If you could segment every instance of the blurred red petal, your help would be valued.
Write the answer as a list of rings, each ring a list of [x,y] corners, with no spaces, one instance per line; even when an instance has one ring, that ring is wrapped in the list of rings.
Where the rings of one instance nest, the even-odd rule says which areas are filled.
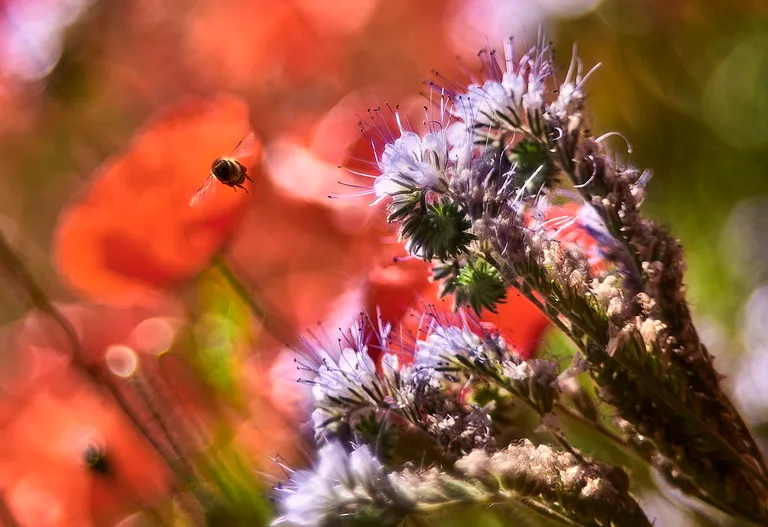
[[[155,503],[170,492],[170,474],[158,455],[111,402],[100,395],[69,369],[61,369],[59,375],[72,377],[79,387],[66,395],[47,392],[43,386],[21,401],[17,412],[0,430],[0,480],[0,486],[5,488],[9,508],[22,525],[63,526],[104,526],[113,524],[122,517],[148,503]],[[88,468],[84,461],[85,448],[90,444],[97,445],[109,464],[110,473],[102,474]]]
[[[253,85],[255,78],[262,85],[282,84],[287,80],[302,82],[324,76],[331,70],[338,76],[342,65],[338,59],[343,49],[331,39],[319,37],[307,23],[293,3],[288,1],[242,0],[221,0],[215,2],[199,3],[194,10],[190,11],[185,21],[186,29],[186,60],[197,66],[197,73],[204,80],[218,86],[240,87]]]
[[[130,301],[178,281],[191,278],[205,266],[226,241],[243,213],[249,194],[220,185],[213,196],[194,207],[188,203],[209,174],[211,162],[218,157],[228,155],[249,131],[249,107],[241,100],[231,95],[221,94],[211,99],[190,98],[165,108],[137,133],[125,152],[106,162],[85,194],[68,207],[60,216],[54,244],[55,262],[62,276],[83,295],[105,301]],[[260,177],[257,170],[250,175],[256,182],[256,192]]]
[[[438,297],[439,288],[437,283],[430,282],[430,264],[417,259],[407,259],[374,268],[368,276],[368,283],[366,306],[368,313],[375,319],[377,307],[381,312],[383,320],[392,324],[396,331],[402,331],[404,335],[423,336],[421,313],[430,306],[435,306],[439,312],[450,309],[453,300],[443,300]],[[506,303],[497,305],[497,314],[485,310],[480,314],[479,321],[491,324],[500,331],[509,345],[515,348],[524,358],[534,355],[544,333],[549,325],[549,319],[536,306],[523,296],[514,288],[508,288]]]
[[[550,325],[549,319],[532,303],[513,288],[508,288],[506,303],[497,305],[497,313],[494,314],[484,310],[481,314],[481,321],[489,322],[496,326],[508,344],[514,347],[522,357],[529,358],[535,354],[545,331]]]
[[[364,279],[380,248],[377,232],[349,232],[336,222],[332,210],[317,203],[301,201],[278,192],[266,181],[243,221],[243,228],[230,246],[234,270],[246,285],[256,284],[256,303],[265,297],[268,304],[274,307],[297,334],[325,319],[338,297],[346,292],[350,286]]]
[[[294,0],[295,4],[315,30],[319,33],[340,34],[360,32],[370,20],[378,6],[379,0],[335,0],[331,2],[318,2],[314,0]]]
[[[0,329],[0,343],[6,351],[4,355],[9,364],[0,369],[0,392],[16,397],[24,397],[29,393],[41,388],[58,393],[69,393],[74,387],[70,377],[60,373],[69,368],[71,360],[71,344],[60,326],[49,317],[39,312],[32,312],[20,320]],[[83,354],[82,359],[89,364],[106,368],[106,352],[112,345],[125,344],[136,347],[135,330],[143,322],[159,315],[177,314],[180,307],[169,301],[149,307],[119,308],[105,306],[72,304],[56,306],[75,331]],[[138,352],[146,351],[137,346]]]

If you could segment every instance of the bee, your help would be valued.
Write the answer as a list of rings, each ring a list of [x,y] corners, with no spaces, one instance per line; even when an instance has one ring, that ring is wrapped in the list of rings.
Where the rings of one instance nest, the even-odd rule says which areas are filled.
[[[253,183],[247,172],[247,166],[240,161],[252,156],[256,152],[257,142],[255,135],[251,132],[242,139],[229,156],[216,158],[211,165],[211,173],[197,192],[190,200],[190,206],[195,206],[203,198],[213,194],[215,190],[217,181],[234,189],[240,188],[248,192],[247,188],[243,184],[246,179]]]

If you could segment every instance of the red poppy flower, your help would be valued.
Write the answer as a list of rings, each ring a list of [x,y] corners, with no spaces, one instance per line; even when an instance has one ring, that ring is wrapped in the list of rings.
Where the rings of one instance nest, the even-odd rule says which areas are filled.
[[[234,87],[253,86],[256,78],[256,86],[263,90],[265,85],[282,84],[292,81],[302,82],[326,75],[329,70],[340,75],[342,65],[339,60],[342,49],[337,42],[327,38],[320,38],[307,23],[293,2],[275,2],[260,0],[221,0],[213,2],[198,2],[194,9],[188,12],[185,20],[186,60],[195,66],[199,76],[214,85]]]
[[[135,135],[126,151],[107,161],[98,171],[90,188],[60,215],[55,241],[55,262],[61,274],[79,292],[94,299],[113,301],[133,300],[157,289],[193,276],[203,268],[226,241],[239,219],[247,202],[248,194],[225,187],[216,189],[215,195],[194,207],[190,207],[190,200],[209,174],[211,163],[215,158],[228,155],[249,131],[248,107],[238,98],[222,94],[210,99],[190,98],[165,108]],[[259,151],[253,157],[240,159],[242,163],[252,166],[259,156]],[[251,177],[258,182],[260,176],[252,173]]]
[[[215,419],[220,407],[220,400],[175,342],[180,323],[180,307],[173,302],[168,301],[149,307],[123,308],[93,305],[61,305],[58,309],[76,332],[82,355],[77,359],[99,375],[110,376],[140,367],[143,382],[149,383],[150,390],[163,392],[159,396],[178,413],[201,424],[208,424]],[[72,367],[71,344],[58,324],[45,315],[35,312],[0,331],[0,342],[10,352],[9,365],[0,372],[0,392],[20,399],[42,388],[65,395],[73,390],[70,376],[61,376],[60,371]],[[135,398],[136,394],[129,389],[122,394],[128,398]]]
[[[420,329],[421,313],[430,306],[434,306],[439,310],[450,310],[452,300],[448,299],[440,299],[438,295],[439,286],[430,280],[430,265],[418,259],[409,258],[374,268],[368,277],[367,288],[366,309],[373,317],[379,311],[383,320],[392,324],[405,334],[418,335]],[[497,314],[484,310],[479,317],[479,321],[490,324],[500,331],[510,345],[516,348],[521,355],[528,357],[534,354],[544,332],[549,325],[549,319],[534,305],[513,288],[509,288],[506,303],[497,305]]]
[[[63,367],[49,374],[59,377],[60,384],[69,384],[68,391],[52,391],[40,386],[20,399],[14,399],[15,410],[10,418],[5,419],[0,428],[0,487],[9,510],[21,525],[31,527],[110,526],[127,514],[145,505],[155,503],[167,496],[170,489],[170,474],[158,455],[116,407],[68,367]]]

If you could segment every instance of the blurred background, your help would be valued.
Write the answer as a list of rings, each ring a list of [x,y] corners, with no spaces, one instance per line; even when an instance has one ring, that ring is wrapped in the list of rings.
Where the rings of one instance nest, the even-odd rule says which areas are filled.
[[[82,338],[85,354],[117,376],[133,379],[140,363],[143,374],[128,399],[148,391],[169,407],[164,415],[191,414],[204,446],[238,445],[236,454],[226,450],[226,476],[242,463],[277,478],[283,474],[271,456],[300,464],[307,455],[301,386],[297,385],[291,346],[302,346],[296,336],[320,324],[336,329],[360,311],[379,305],[397,312],[427,293],[426,270],[416,263],[392,267],[392,257],[402,255],[380,211],[337,181],[363,185],[366,179],[337,167],[370,173],[371,147],[358,130],[368,111],[388,103],[420,118],[432,71],[463,82],[467,71],[477,74],[476,51],[511,36],[532,42],[541,23],[554,43],[558,66],[567,68],[574,41],[586,67],[603,62],[588,84],[591,126],[594,132],[621,131],[632,145],[631,162],[654,170],[646,213],[670,226],[687,251],[689,296],[699,328],[740,407],[768,439],[768,5],[762,0],[170,0],[0,0],[0,231]],[[141,459],[122,489],[101,488],[85,477],[72,484],[70,468],[82,462],[83,447],[72,456],[72,422],[102,438],[128,440],[129,422],[86,388],[56,351],[67,345],[59,330],[34,315],[10,278],[0,294],[0,428],[0,487],[5,505],[22,525],[112,525],[133,512],[136,503],[158,502],[170,492],[164,465],[136,445],[102,447],[114,464],[129,467]],[[188,201],[207,177],[211,160],[232,150],[250,126],[260,139],[257,179],[249,194],[222,189],[201,211],[190,212]],[[669,526],[693,519],[650,490],[645,503]],[[228,498],[244,511],[260,509],[234,492]],[[519,306],[512,306],[518,325],[529,323]],[[539,342],[539,326],[522,340]]]

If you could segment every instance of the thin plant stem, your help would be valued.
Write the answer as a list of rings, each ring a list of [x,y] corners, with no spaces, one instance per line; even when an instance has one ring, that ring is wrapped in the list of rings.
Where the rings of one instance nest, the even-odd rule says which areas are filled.
[[[248,306],[252,313],[262,324],[265,329],[274,337],[281,342],[290,342],[293,338],[293,333],[290,324],[280,316],[278,311],[272,305],[267,309],[262,305],[267,302],[263,297],[257,302],[253,295],[254,287],[246,287],[244,283],[238,277],[228,263],[223,255],[219,255],[214,259],[213,264],[216,269],[227,282],[239,298]]]
[[[521,499],[520,502],[538,514],[543,516],[561,525],[569,527],[584,527],[583,524],[570,519],[550,509],[544,505],[533,500],[527,499]]]
[[[561,403],[556,402],[554,406],[556,410],[564,414],[569,418],[585,426],[595,430],[601,434],[606,439],[620,448],[625,449],[634,454],[636,454],[635,450],[618,435],[612,432],[600,423],[589,419],[565,405]]]
[[[35,280],[20,257],[11,247],[4,236],[0,232],[0,262],[11,276],[12,282],[25,292],[31,304],[50,318],[60,327],[70,344],[72,364],[85,374],[88,379],[96,385],[106,388],[122,411],[162,457],[171,471],[178,476],[178,467],[172,458],[150,432],[131,408],[128,402],[118,387],[103,376],[98,368],[89,364],[85,358],[85,354],[76,331],[69,321],[52,303],[44,291]]]
[[[187,480],[192,480],[194,475],[194,470],[186,461],[185,453],[175,440],[170,430],[167,426],[153,398],[147,389],[142,379],[135,376],[141,373],[138,372],[128,381],[135,390],[146,407],[149,411],[152,418],[160,429],[167,441],[178,466],[182,466]]]
[[[568,527],[588,527],[581,523],[570,519],[538,502],[528,498],[511,496],[506,493],[499,493],[492,498],[483,500],[486,505],[508,505],[511,503],[516,503],[524,506],[530,509],[535,513],[545,517],[560,525]],[[454,500],[452,501],[447,501],[436,504],[424,505],[420,506],[417,511],[418,514],[428,514],[443,510],[447,508],[469,504],[463,500]]]

